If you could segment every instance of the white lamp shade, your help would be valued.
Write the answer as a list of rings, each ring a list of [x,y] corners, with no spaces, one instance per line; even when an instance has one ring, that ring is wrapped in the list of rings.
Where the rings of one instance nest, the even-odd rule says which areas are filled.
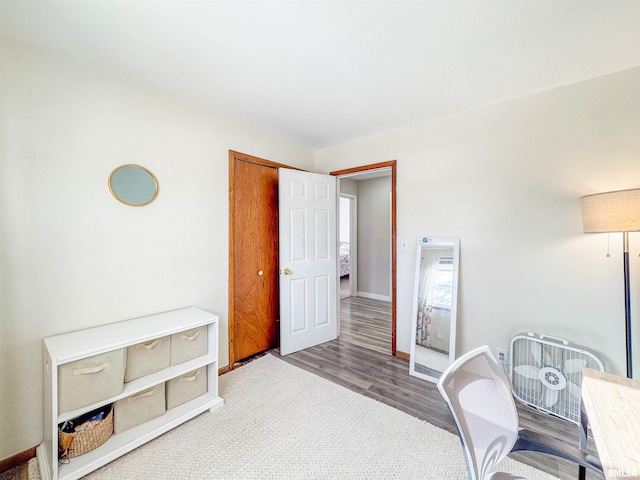
[[[640,231],[640,188],[634,189],[595,194],[582,197],[583,228],[585,233],[614,232],[621,232]]]

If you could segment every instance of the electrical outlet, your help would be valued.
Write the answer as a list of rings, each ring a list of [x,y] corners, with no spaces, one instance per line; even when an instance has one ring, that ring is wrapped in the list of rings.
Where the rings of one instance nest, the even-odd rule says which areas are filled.
[[[496,350],[496,359],[500,364],[505,365],[507,364],[508,360],[508,350],[504,348],[498,348],[498,347],[494,350]]]

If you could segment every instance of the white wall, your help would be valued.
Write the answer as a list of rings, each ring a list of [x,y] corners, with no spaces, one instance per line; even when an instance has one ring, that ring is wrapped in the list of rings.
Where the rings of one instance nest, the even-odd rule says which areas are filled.
[[[358,190],[358,182],[352,179],[348,178],[340,178],[340,192],[348,194],[357,196]]]
[[[582,233],[580,197],[594,192],[640,187],[640,67],[629,70],[341,145],[316,152],[316,170],[325,172],[397,159],[397,232],[399,243],[406,239],[411,247],[408,251],[398,250],[398,306],[397,349],[409,352],[415,249],[417,235],[456,236],[461,238],[458,338],[458,354],[482,344],[505,347],[514,333],[530,331],[561,336],[600,352],[610,370],[623,375],[625,371],[624,320],[622,273],[621,234],[610,234],[611,259],[606,257],[608,235]],[[636,378],[640,372],[640,234],[631,234],[632,305],[635,330]]]
[[[237,126],[213,115],[86,70],[10,40],[2,39],[1,142],[0,317],[0,460],[34,446],[42,441],[42,337],[195,304],[220,315],[220,365],[228,365],[228,149],[232,149],[306,169],[313,169],[314,152],[267,133]],[[127,207],[113,200],[107,188],[107,178],[114,167],[126,163],[138,163],[150,169],[159,178],[160,196],[149,206],[139,208]]]
[[[357,217],[358,227],[358,274],[357,287],[359,296],[391,301],[391,176],[358,181],[358,213]]]

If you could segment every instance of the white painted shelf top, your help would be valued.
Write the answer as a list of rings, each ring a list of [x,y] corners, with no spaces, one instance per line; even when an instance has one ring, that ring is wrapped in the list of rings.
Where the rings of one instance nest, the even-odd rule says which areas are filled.
[[[175,310],[108,324],[98,326],[45,338],[44,343],[52,358],[56,359],[58,364],[66,363],[89,356],[113,350],[134,344],[145,342],[149,340],[213,323],[218,320],[218,316],[193,306]]]

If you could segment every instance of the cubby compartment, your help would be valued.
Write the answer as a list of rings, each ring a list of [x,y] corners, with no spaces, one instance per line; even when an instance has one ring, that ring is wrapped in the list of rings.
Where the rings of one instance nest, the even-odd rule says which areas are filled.
[[[180,364],[207,353],[208,344],[207,339],[207,327],[205,326],[199,328],[175,334],[171,336],[171,365],[174,366]]]
[[[161,383],[143,391],[117,401],[114,405],[114,432],[116,435],[134,427],[149,421],[164,414],[166,409],[165,392],[165,384]]]
[[[171,409],[183,404],[198,397],[206,392],[207,388],[207,367],[202,367],[196,370],[172,379],[166,382],[166,408]]]
[[[99,402],[122,393],[124,386],[125,354],[124,348],[111,351],[91,356],[58,366],[58,413],[67,412]]]
[[[164,369],[170,367],[171,345],[171,341],[169,335],[127,347],[126,365],[124,381],[127,382]]]

